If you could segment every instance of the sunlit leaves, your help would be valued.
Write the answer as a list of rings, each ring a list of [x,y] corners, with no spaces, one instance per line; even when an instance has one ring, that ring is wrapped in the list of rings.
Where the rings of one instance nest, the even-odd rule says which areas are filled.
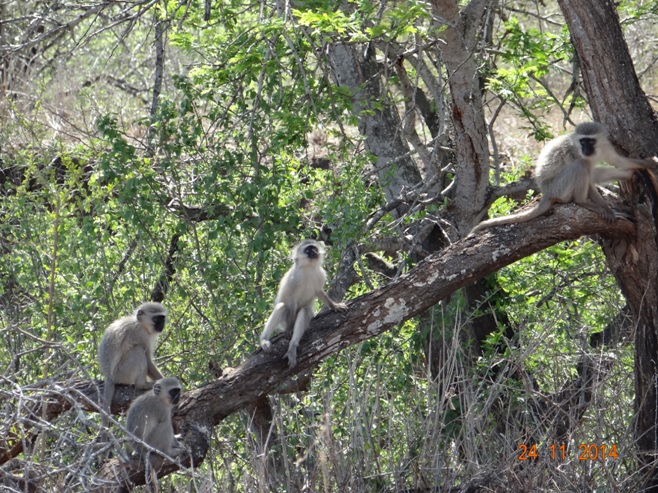
[[[296,9],[292,11],[297,18],[300,25],[310,27],[313,34],[320,34],[324,33],[342,35],[349,33],[355,33],[360,31],[360,26],[356,19],[347,15],[341,10],[330,10],[326,9],[310,10],[304,11]]]
[[[397,4],[391,9],[384,12],[381,20],[372,27],[367,28],[366,31],[371,38],[382,38],[385,40],[401,40],[413,34],[426,29],[421,22],[429,19],[430,15],[429,5],[424,2],[410,1]]]
[[[509,102],[521,112],[524,118],[530,121],[535,128],[536,136],[541,139],[544,132],[538,115],[557,104],[561,104],[548,89],[544,80],[551,70],[558,70],[557,63],[571,60],[574,55],[569,39],[569,35],[565,28],[553,32],[525,26],[517,17],[510,17],[504,24],[505,29],[500,41],[500,49],[496,51],[495,66],[489,72],[486,87],[500,98]]]
[[[326,40],[349,40],[355,42],[363,42],[376,39],[391,40],[401,40],[408,36],[425,29],[420,22],[429,18],[429,7],[426,2],[408,1],[393,6],[389,9],[383,10],[379,7],[369,2],[364,2],[356,9],[335,9],[324,6],[318,6],[314,8],[294,9],[293,12],[299,24],[311,29],[310,33]]]

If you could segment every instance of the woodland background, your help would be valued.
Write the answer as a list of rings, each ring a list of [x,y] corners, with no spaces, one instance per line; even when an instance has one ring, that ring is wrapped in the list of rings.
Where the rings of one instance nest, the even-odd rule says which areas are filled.
[[[218,492],[313,491],[396,492],[658,492],[656,413],[658,316],[655,176],[643,171],[629,183],[608,188],[607,198],[631,214],[609,225],[592,213],[569,204],[529,223],[467,234],[486,215],[504,215],[536,197],[531,169],[543,142],[588,119],[606,123],[620,152],[642,157],[658,154],[658,125],[656,121],[658,6],[657,1],[357,0],[337,3],[324,0],[176,0],[72,1],[0,0],[0,466],[0,487],[8,491],[94,491],[126,442],[118,414],[110,443],[104,439],[95,405],[100,378],[95,352],[106,325],[146,300],[163,301],[171,317],[156,353],[163,374],[180,378],[187,390],[175,420],[192,456],[184,467],[172,466],[159,478],[163,491]],[[258,339],[294,243],[307,237],[325,240],[332,297],[349,302],[347,314],[321,313],[300,346],[299,366],[291,371],[281,359],[287,342],[280,337],[271,356],[258,351]],[[120,412],[132,394],[124,388]]]

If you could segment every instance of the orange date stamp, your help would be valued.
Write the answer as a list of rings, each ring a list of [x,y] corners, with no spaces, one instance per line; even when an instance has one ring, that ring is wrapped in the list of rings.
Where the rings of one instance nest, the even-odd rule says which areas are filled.
[[[517,459],[520,461],[536,461],[540,456],[541,452],[546,449],[551,460],[558,460],[565,461],[568,456],[568,448],[566,444],[562,444],[558,445],[554,444],[541,446],[536,445],[520,444],[517,449],[519,452]],[[595,444],[580,444],[577,448],[577,459],[581,461],[596,460],[603,461],[608,459],[617,460],[618,456],[617,445]]]

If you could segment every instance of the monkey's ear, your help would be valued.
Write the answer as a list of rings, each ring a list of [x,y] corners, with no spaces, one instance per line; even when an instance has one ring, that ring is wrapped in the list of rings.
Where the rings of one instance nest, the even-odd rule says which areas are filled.
[[[161,386],[160,384],[156,382],[153,386],[153,391],[156,396],[160,394],[161,390]]]
[[[144,314],[144,310],[142,309],[138,309],[137,313],[136,314],[137,317],[142,317]]]

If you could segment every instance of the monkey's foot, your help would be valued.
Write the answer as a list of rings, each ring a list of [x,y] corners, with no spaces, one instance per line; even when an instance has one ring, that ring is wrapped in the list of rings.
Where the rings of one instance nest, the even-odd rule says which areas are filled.
[[[613,209],[607,205],[599,207],[594,204],[585,203],[587,204],[579,204],[590,210],[595,212],[603,218],[607,223],[612,223],[615,219],[615,213]]]
[[[654,157],[649,157],[644,159],[645,163],[646,162],[648,170],[649,169],[656,169],[658,166],[658,158]]]
[[[617,219],[621,219],[632,220],[634,217],[634,215],[631,207],[628,207],[620,206],[620,208],[615,210],[614,213],[614,218]]]
[[[346,304],[342,302],[338,302],[340,303],[335,303],[335,307],[334,310],[340,311],[344,311],[348,310],[348,308]]]
[[[289,368],[292,368],[296,366],[296,349],[289,349],[286,354],[285,356],[288,360],[288,364]]]
[[[270,353],[271,351],[271,343],[269,340],[263,339],[262,339],[260,343],[261,348],[267,353]]]
[[[170,456],[176,458],[178,457],[183,458],[189,456],[189,452],[187,448],[182,444],[179,442],[172,450]]]

